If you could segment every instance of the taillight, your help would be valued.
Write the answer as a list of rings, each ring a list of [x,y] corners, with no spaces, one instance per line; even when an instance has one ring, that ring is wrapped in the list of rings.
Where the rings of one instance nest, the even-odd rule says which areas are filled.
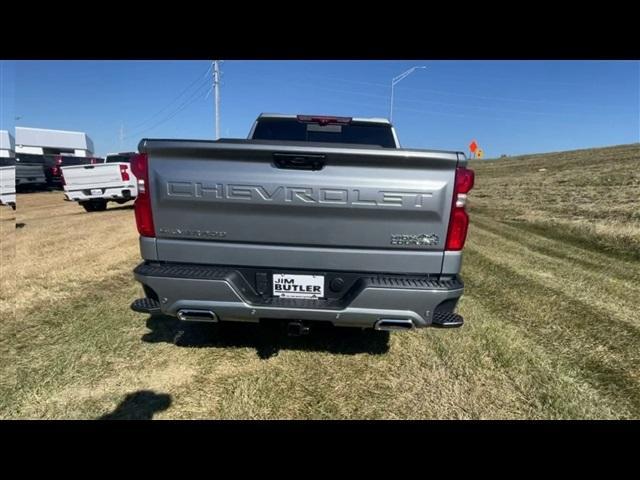
[[[130,179],[130,177],[128,171],[128,166],[125,164],[121,164],[120,167],[120,172],[122,180],[123,181],[129,181]]]
[[[474,183],[474,174],[473,170],[462,167],[457,167],[456,171],[450,219],[448,229],[446,245],[445,250],[461,251],[464,246],[468,229],[469,219],[468,215],[465,209],[467,194],[473,187]]]
[[[146,237],[155,237],[155,231],[152,213],[150,193],[150,188],[148,170],[148,157],[146,153],[136,154],[131,158],[131,168],[133,173],[137,179],[138,194],[134,204],[134,209],[137,228],[140,235]]]

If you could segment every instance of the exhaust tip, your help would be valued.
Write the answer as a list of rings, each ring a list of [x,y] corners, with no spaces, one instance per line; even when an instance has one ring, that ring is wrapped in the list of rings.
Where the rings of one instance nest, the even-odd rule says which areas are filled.
[[[216,314],[212,311],[208,310],[192,309],[180,309],[177,313],[177,317],[182,321],[209,322],[218,322],[218,318]]]
[[[414,328],[414,325],[412,321],[407,319],[382,319],[377,322],[376,323],[374,328],[377,330],[389,331],[396,330],[410,330]]]

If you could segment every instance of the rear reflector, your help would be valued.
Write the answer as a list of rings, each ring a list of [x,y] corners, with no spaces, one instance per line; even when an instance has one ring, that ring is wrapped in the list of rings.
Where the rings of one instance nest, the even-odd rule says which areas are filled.
[[[134,155],[131,160],[131,168],[133,173],[137,179],[138,194],[134,204],[134,209],[137,228],[140,235],[146,237],[155,237],[155,231],[152,212],[149,187],[148,162],[148,157],[146,153]]]
[[[464,167],[457,167],[456,171],[452,204],[445,249],[448,250],[458,251],[463,249],[466,239],[469,221],[469,218],[465,208],[467,193],[473,188],[474,182],[474,171]]]

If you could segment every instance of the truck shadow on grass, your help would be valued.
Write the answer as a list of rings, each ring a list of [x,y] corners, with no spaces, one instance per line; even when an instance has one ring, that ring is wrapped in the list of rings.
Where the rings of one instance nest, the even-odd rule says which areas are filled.
[[[72,215],[85,215],[89,213],[93,215],[98,215],[102,213],[123,210],[134,210],[134,206],[132,203],[131,205],[109,206],[108,206],[106,210],[103,211],[87,212],[83,209],[81,207],[79,211],[73,213]]]
[[[156,393],[147,389],[128,394],[124,398],[113,411],[98,418],[98,420],[151,420],[154,414],[168,409],[172,402],[170,394]]]
[[[255,348],[259,358],[266,359],[273,357],[281,350],[325,351],[338,354],[351,355],[362,353],[377,355],[387,353],[389,349],[389,331],[363,330],[356,328],[340,328],[322,325],[312,326],[309,335],[297,337],[291,337],[287,335],[283,325],[276,322],[263,322],[259,324],[234,322],[216,324],[198,323],[186,323],[172,317],[154,315],[148,318],[146,326],[152,331],[142,336],[142,340],[149,343],[166,342],[180,347],[203,348]]]
[[[130,204],[114,206],[109,206],[106,211],[123,210],[134,210],[134,205],[135,204],[131,203]]]
[[[47,185],[41,184],[36,185],[16,185],[16,194],[25,194],[45,192],[50,192],[55,190],[54,188]]]

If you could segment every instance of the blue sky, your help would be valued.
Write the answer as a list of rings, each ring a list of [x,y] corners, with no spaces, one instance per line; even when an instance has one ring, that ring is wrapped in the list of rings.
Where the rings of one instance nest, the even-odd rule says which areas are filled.
[[[223,137],[245,137],[259,112],[330,114],[346,116],[389,116],[390,79],[415,65],[426,65],[427,69],[417,71],[396,85],[393,120],[403,147],[466,150],[470,140],[476,139],[488,157],[640,142],[640,61],[232,61],[222,63],[221,114],[221,133]],[[0,74],[0,128],[19,126],[86,131],[94,141],[96,154],[135,149],[142,137],[212,138],[214,133],[213,94],[205,98],[211,84],[210,61],[4,61]],[[122,146],[119,138],[122,125],[125,137]]]

